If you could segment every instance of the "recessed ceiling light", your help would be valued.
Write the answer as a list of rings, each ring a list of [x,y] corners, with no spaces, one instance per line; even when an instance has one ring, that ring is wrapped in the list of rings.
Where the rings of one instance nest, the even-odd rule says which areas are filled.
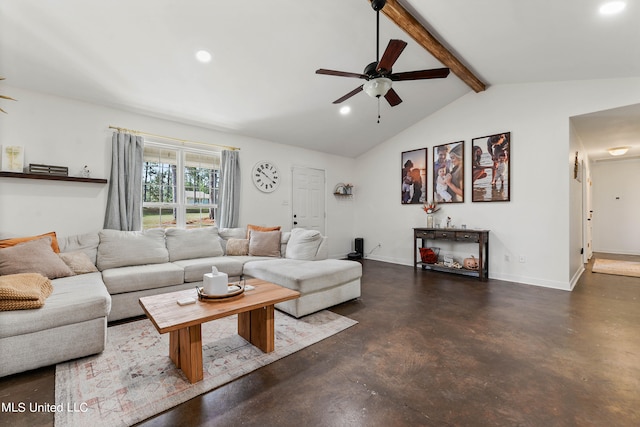
[[[630,147],[626,146],[622,147],[617,147],[608,149],[609,154],[613,156],[619,156],[623,155],[628,151]]]
[[[203,63],[207,63],[211,61],[212,59],[212,54],[205,50],[198,50],[195,55],[197,60]]]
[[[340,108],[340,114],[345,115],[349,114],[351,110],[351,107],[347,106],[344,106]]]
[[[604,15],[610,15],[618,13],[625,9],[626,5],[626,2],[622,1],[613,1],[605,3],[600,7],[599,12]]]

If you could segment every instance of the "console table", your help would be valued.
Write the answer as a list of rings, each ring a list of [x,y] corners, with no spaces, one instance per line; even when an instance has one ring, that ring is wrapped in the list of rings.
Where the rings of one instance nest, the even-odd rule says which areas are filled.
[[[466,229],[450,228],[414,228],[414,270],[419,266],[424,270],[431,270],[448,272],[470,276],[478,277],[480,281],[487,281],[489,273],[489,230]],[[428,241],[448,241],[456,244],[463,243],[477,244],[478,261],[479,269],[477,270],[460,269],[439,264],[434,264],[422,263],[418,247],[429,247]],[[421,242],[417,242],[420,238]]]

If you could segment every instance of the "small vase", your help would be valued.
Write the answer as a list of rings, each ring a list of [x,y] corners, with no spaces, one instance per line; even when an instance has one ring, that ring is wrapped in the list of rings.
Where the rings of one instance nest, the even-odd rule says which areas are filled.
[[[427,215],[427,228],[433,228],[433,223],[434,223],[432,215]]]

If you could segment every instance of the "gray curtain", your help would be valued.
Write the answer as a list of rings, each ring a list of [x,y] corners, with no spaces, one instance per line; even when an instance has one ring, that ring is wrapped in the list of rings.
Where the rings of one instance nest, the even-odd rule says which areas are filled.
[[[238,151],[223,150],[221,154],[220,192],[218,203],[218,228],[237,227],[239,216],[240,178],[239,155]]]
[[[142,229],[142,177],[143,155],[143,137],[121,132],[114,132],[112,138],[112,162],[107,205],[105,217],[104,228],[128,231],[137,231]]]

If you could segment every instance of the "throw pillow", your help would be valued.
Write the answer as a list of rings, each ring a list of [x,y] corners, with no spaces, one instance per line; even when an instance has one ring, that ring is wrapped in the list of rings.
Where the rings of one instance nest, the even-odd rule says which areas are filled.
[[[227,251],[227,255],[234,256],[240,256],[249,254],[249,239],[238,239],[232,238],[227,241],[227,245],[226,247]]]
[[[300,260],[314,260],[315,258],[322,239],[320,232],[316,230],[308,230],[300,228],[295,228],[291,231],[291,235],[287,244],[285,255],[286,258]]]
[[[94,272],[98,272],[98,270],[89,257],[85,252],[81,251],[73,251],[75,252],[61,253],[58,254],[65,264],[72,270],[75,275],[84,274]]]
[[[280,247],[281,231],[258,231],[252,230],[249,240],[249,255],[253,256],[280,257]]]
[[[51,279],[63,277],[72,276],[73,272],[60,258],[53,250],[51,246],[51,237],[46,237],[21,243],[11,247],[0,249],[0,275],[4,275],[22,273],[38,273]]]
[[[35,236],[23,237],[0,240],[0,249],[9,247],[14,246],[18,244],[33,240],[40,239],[47,236],[51,237],[51,246],[54,252],[59,253],[60,251],[55,231]]]
[[[249,239],[252,231],[263,231],[261,232],[270,231],[281,231],[281,226],[266,227],[249,224],[248,226],[247,224],[247,233],[246,238]]]

